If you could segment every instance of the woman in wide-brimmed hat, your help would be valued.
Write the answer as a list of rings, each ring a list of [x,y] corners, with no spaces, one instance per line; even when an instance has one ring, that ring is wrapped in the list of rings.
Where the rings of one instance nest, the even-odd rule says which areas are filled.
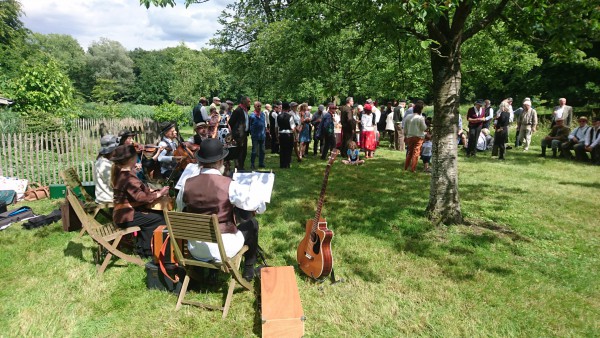
[[[140,208],[168,194],[169,187],[168,186],[156,191],[152,190],[147,186],[136,176],[134,167],[137,159],[137,153],[134,145],[121,145],[114,150],[110,159],[114,163],[111,172],[111,181],[113,186],[114,198],[114,202],[113,221],[118,227],[123,228],[138,226],[141,228],[141,240],[138,241],[138,254],[144,258],[153,254],[150,247],[153,231],[160,225],[165,224],[164,217],[160,214],[144,211]]]

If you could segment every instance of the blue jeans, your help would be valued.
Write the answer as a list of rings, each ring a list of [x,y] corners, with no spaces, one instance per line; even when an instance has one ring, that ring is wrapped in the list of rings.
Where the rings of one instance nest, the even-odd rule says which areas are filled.
[[[265,140],[260,140],[252,138],[251,163],[251,164],[254,168],[255,163],[255,159],[258,150],[259,161],[259,165],[260,167],[264,167],[265,150]]]

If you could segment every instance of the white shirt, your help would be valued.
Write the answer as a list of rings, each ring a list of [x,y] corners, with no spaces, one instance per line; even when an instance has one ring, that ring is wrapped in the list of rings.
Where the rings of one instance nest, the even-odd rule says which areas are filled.
[[[202,106],[200,110],[203,121],[209,121],[210,119],[210,118],[207,111],[206,106]]]
[[[573,130],[568,136],[568,139],[571,140],[575,137],[577,138],[579,142],[580,142],[584,141],[588,131],[589,128],[590,130],[590,126],[586,125],[583,127],[578,127]]]
[[[364,114],[364,112],[361,116],[361,124],[363,128],[363,130],[368,131],[373,131],[374,129],[374,121],[373,121],[375,117],[373,113],[371,114]]]
[[[231,181],[228,189],[230,202],[235,206],[244,210],[255,211],[260,214],[266,210],[266,205],[264,201],[253,198],[254,194],[250,194],[250,185],[242,185],[235,181]],[[212,261],[210,260],[220,261],[220,255],[217,243],[208,243],[200,241],[188,241],[188,248],[193,257],[199,260]],[[226,254],[229,258],[236,255],[242,247],[244,243],[244,238],[242,232],[238,231],[235,235],[231,233],[221,234]],[[180,178],[181,188],[176,199],[176,211],[182,211],[185,206],[183,199],[185,184],[188,178],[201,174],[222,175],[218,170],[211,168],[202,168],[201,170],[197,164],[197,168],[192,175],[186,176],[182,181]]]
[[[393,111],[389,113],[386,118],[386,130],[393,130],[395,129],[394,124],[393,115]]]
[[[95,186],[96,203],[113,203],[113,190],[110,186],[110,181],[112,162],[107,159],[101,156],[98,160],[96,160],[93,172],[93,178]]]
[[[271,113],[271,117],[273,118],[275,122],[273,123],[276,124],[272,127],[277,128],[278,128],[277,118],[278,116],[278,114],[274,109]]]
[[[586,147],[589,146],[593,148],[599,144],[600,142],[600,128],[596,129],[594,133],[594,137],[590,142],[590,134],[595,128],[592,127],[588,129],[588,130],[585,137],[585,145]]]
[[[565,106],[562,106],[555,110],[553,115],[554,119],[555,120],[563,117],[564,107]]]
[[[381,115],[381,111],[378,108],[374,107],[373,108],[372,112],[375,117],[375,119],[374,123],[377,124],[379,123]]]

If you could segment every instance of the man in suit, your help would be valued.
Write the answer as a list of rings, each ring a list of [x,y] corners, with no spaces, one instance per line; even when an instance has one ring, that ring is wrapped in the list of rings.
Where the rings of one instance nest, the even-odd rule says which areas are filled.
[[[483,102],[482,100],[477,100],[474,104],[474,106],[470,108],[467,113],[467,117],[469,128],[468,144],[467,153],[467,157],[476,156],[477,151],[476,147],[480,132],[481,132],[483,124],[485,120],[485,114],[482,108]]]
[[[341,109],[340,121],[342,126],[342,143],[340,147],[342,154],[346,154],[348,147],[348,142],[352,140],[355,132],[356,126],[356,121],[353,115],[353,106],[354,104],[353,97],[349,97],[346,99],[346,103]]]
[[[249,119],[248,112],[251,100],[248,96],[243,96],[238,107],[233,112],[229,122],[231,128],[232,136],[235,141],[237,146],[239,149],[238,156],[235,160],[235,165],[238,170],[244,170],[244,164],[247,153],[247,143],[249,127]]]
[[[571,123],[573,114],[573,110],[571,106],[566,105],[566,99],[561,97],[558,101],[558,106],[555,106],[553,110],[551,127],[554,127],[557,119],[562,118],[565,126],[569,127]]]

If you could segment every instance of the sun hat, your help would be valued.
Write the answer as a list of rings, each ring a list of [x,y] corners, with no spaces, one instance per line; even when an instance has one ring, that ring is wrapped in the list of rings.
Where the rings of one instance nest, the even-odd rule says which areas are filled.
[[[100,141],[101,147],[99,151],[99,155],[105,155],[111,153],[118,145],[118,140],[116,136],[112,135],[106,135],[102,137]]]

